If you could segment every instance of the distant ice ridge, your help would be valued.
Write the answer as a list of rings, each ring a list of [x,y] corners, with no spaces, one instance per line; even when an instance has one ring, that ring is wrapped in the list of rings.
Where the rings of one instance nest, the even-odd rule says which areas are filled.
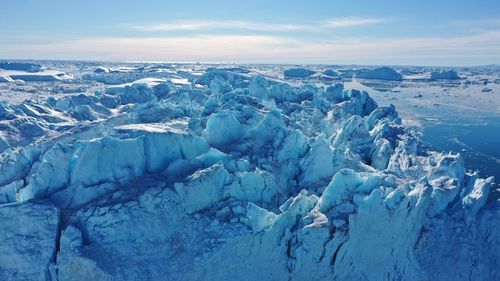
[[[58,71],[46,70],[41,65],[37,63],[27,62],[0,62],[0,83],[4,82],[17,83],[23,83],[27,81],[58,81],[72,79],[73,77],[72,75]]]
[[[0,69],[9,70],[13,70],[31,72],[31,73],[35,72],[39,72],[43,70],[43,68],[40,64],[36,63],[28,62],[10,62],[0,61]]]
[[[486,202],[494,179],[481,179],[466,172],[460,155],[438,153],[426,150],[417,138],[404,128],[394,107],[380,107],[363,91],[345,90],[341,83],[326,88],[309,85],[298,87],[233,72],[229,69],[210,69],[200,77],[181,86],[167,80],[149,79],[109,87],[95,94],[50,98],[44,104],[31,101],[20,104],[0,103],[0,150],[0,280],[376,280],[500,280],[500,202]],[[199,89],[188,85],[204,85]]]
[[[108,67],[100,66],[95,69],[93,73],[89,73],[82,76],[82,79],[88,81],[95,81],[110,85],[115,85],[129,83],[142,79],[160,78],[164,78],[166,76],[171,76],[174,78],[178,77],[175,71],[168,69],[171,67],[159,68],[152,67],[148,68],[126,67],[123,66],[119,67]]]
[[[431,80],[438,80],[442,79],[447,80],[454,80],[462,78],[458,75],[457,71],[450,69],[447,70],[433,71],[431,73]]]

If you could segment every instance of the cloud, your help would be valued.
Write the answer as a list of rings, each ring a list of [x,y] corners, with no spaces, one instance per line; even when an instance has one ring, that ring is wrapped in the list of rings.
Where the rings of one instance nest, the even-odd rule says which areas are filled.
[[[326,28],[334,28],[349,27],[367,25],[371,25],[383,23],[388,22],[389,20],[385,18],[367,18],[351,17],[348,17],[344,18],[340,18],[330,19],[325,21],[322,26]]]
[[[247,21],[220,21],[207,20],[203,21],[197,20],[192,20],[172,22],[153,24],[125,24],[132,29],[143,31],[153,32],[188,31],[225,30],[234,30],[265,31],[280,31],[284,32],[291,31],[317,31],[338,28],[344,28],[358,26],[379,24],[389,21],[388,19],[378,18],[344,17],[346,18],[334,18],[321,21],[302,24],[292,23],[271,23]]]
[[[500,26],[500,18],[486,18],[482,19],[477,19],[473,20],[463,19],[451,21],[451,24],[458,27],[476,27],[493,26],[497,27]]]
[[[381,39],[367,38],[346,38],[331,40],[306,40],[290,37],[263,35],[218,35],[132,38],[89,38],[43,44],[11,45],[0,45],[0,57],[11,58],[100,60],[196,62],[281,63],[393,64],[436,65],[465,65],[498,63],[500,59],[500,31],[489,31],[472,35],[441,38],[385,38]]]
[[[243,59],[250,58],[267,58],[285,42],[280,39],[268,36],[255,36],[221,35],[216,36],[170,37],[165,38],[155,37],[127,38],[88,38],[43,44],[17,45],[8,45],[0,46],[0,57],[50,58],[57,59],[117,60],[176,61],[225,61],[236,60],[239,56]]]
[[[462,32],[465,31],[472,33],[480,33],[485,32],[489,30],[492,31],[500,29],[500,18],[485,18],[481,19],[472,20],[464,19],[450,21],[450,25],[455,28],[460,29]]]
[[[183,21],[181,22],[176,22],[159,24],[143,25],[128,25],[133,29],[144,31],[188,31],[211,30],[221,29],[263,31],[277,31],[298,30],[302,30],[312,28],[312,26],[295,24],[271,24],[241,21]]]

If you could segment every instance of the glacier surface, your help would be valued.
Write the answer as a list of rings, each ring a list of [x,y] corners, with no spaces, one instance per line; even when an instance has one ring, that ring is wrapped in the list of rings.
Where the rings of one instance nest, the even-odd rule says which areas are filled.
[[[94,94],[76,94],[18,103],[0,102],[0,280],[9,280],[425,280],[500,280],[500,201],[488,199],[495,185],[493,176],[482,180],[477,173],[467,172],[461,154],[431,152],[403,123],[394,106],[381,107],[364,91],[345,88],[343,84],[323,85],[286,83],[232,68],[209,68],[199,73],[186,72],[183,77],[161,78],[167,70],[136,73],[129,68],[99,67],[81,78],[85,81],[98,81],[113,85],[98,89]],[[402,75],[391,69],[375,69],[357,75],[367,79],[400,80]]]

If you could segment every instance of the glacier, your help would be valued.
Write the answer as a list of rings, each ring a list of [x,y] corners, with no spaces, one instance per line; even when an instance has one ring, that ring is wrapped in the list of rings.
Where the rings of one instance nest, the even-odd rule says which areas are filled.
[[[466,171],[461,154],[435,152],[427,148],[413,131],[404,126],[395,106],[381,106],[364,90],[347,88],[342,84],[288,83],[239,69],[218,67],[208,68],[200,73],[165,79],[161,71],[135,73],[129,69],[100,66],[82,76],[83,81],[99,81],[108,85],[92,94],[75,94],[21,102],[0,101],[0,280],[13,280],[375,280],[500,280],[500,201],[489,199],[495,186],[494,177],[480,178],[477,173]],[[368,79],[401,80],[402,75],[389,67],[359,72],[358,77]],[[304,76],[306,71],[292,69],[296,76]]]

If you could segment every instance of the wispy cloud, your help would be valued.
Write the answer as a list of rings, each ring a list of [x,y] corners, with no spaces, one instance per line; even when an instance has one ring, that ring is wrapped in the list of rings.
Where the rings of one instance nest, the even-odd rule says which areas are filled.
[[[312,27],[308,25],[292,24],[272,24],[242,21],[204,21],[194,20],[192,21],[185,21],[166,23],[159,24],[137,25],[130,24],[129,26],[134,29],[142,31],[193,31],[206,30],[229,29],[233,30],[238,29],[258,31],[264,31],[269,30],[274,31],[303,30]]]
[[[378,24],[388,22],[389,20],[390,19],[382,18],[369,18],[351,17],[348,17],[344,18],[338,18],[326,20],[322,25],[323,27],[330,28],[352,27],[354,26],[371,25]]]
[[[473,20],[463,19],[451,21],[451,24],[458,27],[471,27],[475,28],[482,27],[499,27],[500,25],[500,18],[483,18],[485,19]]]
[[[154,32],[165,31],[163,32],[174,31],[191,31],[214,30],[238,30],[261,31],[280,31],[284,32],[289,31],[322,30],[326,29],[343,28],[358,26],[379,24],[390,21],[388,19],[382,18],[371,18],[349,17],[343,18],[334,18],[316,22],[306,23],[278,23],[247,21],[234,21],[220,20],[216,21],[212,20],[190,20],[151,24],[126,24],[131,28],[136,30]]]
[[[440,38],[423,37],[405,38],[345,38],[333,40],[305,40],[289,37],[265,35],[227,35],[127,38],[90,38],[42,44],[16,45],[0,45],[0,57],[19,58],[54,59],[124,60],[147,61],[180,61],[280,63],[342,63],[375,64],[455,65],[459,63],[465,65],[498,63],[500,59],[500,30],[483,32],[471,35]]]
[[[472,34],[479,34],[487,32],[500,30],[500,17],[498,18],[486,18],[473,20],[467,19],[453,20],[448,23],[455,29],[460,30],[463,34],[464,32]],[[500,49],[500,44],[497,48]]]

